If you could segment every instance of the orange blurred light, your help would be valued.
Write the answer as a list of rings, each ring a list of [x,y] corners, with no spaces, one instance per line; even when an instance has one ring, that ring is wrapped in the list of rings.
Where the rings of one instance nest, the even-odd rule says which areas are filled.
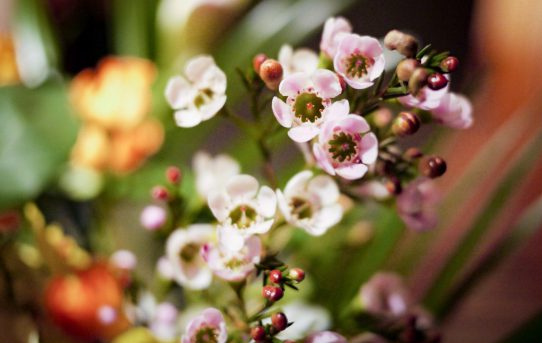
[[[0,86],[12,84],[19,83],[20,79],[19,74],[17,67],[15,51],[14,44],[11,36],[5,33],[0,32]]]

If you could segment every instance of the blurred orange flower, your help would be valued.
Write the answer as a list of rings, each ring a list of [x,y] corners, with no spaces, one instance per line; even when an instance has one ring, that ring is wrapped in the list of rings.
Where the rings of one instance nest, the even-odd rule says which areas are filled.
[[[78,74],[72,82],[70,91],[72,103],[83,122],[77,141],[72,151],[72,160],[74,164],[101,171],[109,170],[116,173],[124,173],[132,171],[139,167],[144,160],[159,149],[163,141],[164,134],[162,125],[158,121],[148,117],[151,107],[151,85],[155,78],[156,68],[150,61],[131,57],[107,57],[101,61],[96,70],[87,69]]]
[[[17,67],[15,51],[14,44],[11,36],[5,33],[0,32],[0,86],[18,83],[20,80],[19,73]]]

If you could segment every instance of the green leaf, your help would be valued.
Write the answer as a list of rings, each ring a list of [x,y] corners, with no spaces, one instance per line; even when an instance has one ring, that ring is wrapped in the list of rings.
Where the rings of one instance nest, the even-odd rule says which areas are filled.
[[[37,196],[54,177],[66,159],[75,139],[76,127],[75,119],[71,116],[66,91],[61,85],[50,83],[32,91],[22,87],[1,88],[0,93],[0,146],[0,188],[2,192],[0,196],[0,209],[12,206]]]
[[[150,58],[154,57],[155,53],[155,17],[157,0],[139,0],[135,1],[129,0],[113,0],[113,34],[114,49],[115,53],[121,55],[129,55]]]

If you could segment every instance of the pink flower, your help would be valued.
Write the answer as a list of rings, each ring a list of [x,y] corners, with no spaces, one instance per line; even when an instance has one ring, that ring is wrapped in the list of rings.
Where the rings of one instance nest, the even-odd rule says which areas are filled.
[[[167,214],[165,209],[159,206],[153,205],[149,205],[144,208],[140,216],[140,222],[144,228],[152,231],[160,229],[165,223],[167,219]]]
[[[127,270],[131,271],[134,270],[137,264],[137,258],[131,251],[125,250],[118,250],[110,256],[110,262],[115,266],[120,269]]]
[[[387,316],[397,317],[405,314],[411,309],[414,304],[409,291],[400,276],[396,274],[387,272],[379,272],[371,277],[369,281],[362,286],[360,293],[362,303],[365,310],[372,313]]]
[[[399,97],[398,100],[404,105],[408,107],[413,107],[418,108],[424,110],[432,110],[436,108],[440,105],[442,98],[448,93],[449,87],[448,85],[440,90],[432,90],[426,86],[421,89],[416,96],[410,94],[405,96]]]
[[[308,337],[305,341],[305,343],[346,343],[347,341],[343,336],[337,333],[330,331],[322,331],[313,334]]]
[[[343,76],[346,82],[352,87],[356,89],[364,89],[372,86],[374,80],[378,78],[384,70],[385,60],[382,47],[377,39],[367,36],[360,36],[356,34],[347,34],[340,42],[337,53],[334,58],[334,69],[339,75]]]
[[[282,65],[283,69],[284,77],[294,73],[299,72],[311,73],[315,72],[318,68],[318,55],[313,51],[309,49],[305,48],[301,48],[294,51],[292,47],[286,44],[281,47],[278,54],[278,62]]]
[[[227,339],[226,325],[223,317],[220,311],[214,308],[206,308],[200,315],[189,322],[186,328],[186,331],[182,338],[181,343],[195,343],[204,342],[225,343]]]
[[[397,198],[397,207],[399,215],[408,227],[417,231],[423,231],[431,229],[435,227],[437,223],[437,215],[435,206],[439,198],[437,191],[432,181],[424,177],[420,177],[409,184]]]
[[[302,171],[290,179],[283,192],[279,190],[276,191],[279,208],[287,222],[303,229],[312,235],[318,236],[323,234],[331,227],[338,223],[341,219],[343,214],[343,210],[339,202],[340,193],[337,184],[332,178],[327,175],[322,175],[314,176],[311,171]]]
[[[347,100],[341,100],[333,104],[329,110],[329,116],[320,133],[318,143],[313,145],[313,152],[319,166],[331,175],[338,175],[346,179],[352,180],[361,178],[368,170],[368,165],[372,164],[376,161],[378,153],[378,142],[376,136],[370,131],[370,127],[364,118],[354,114],[349,114],[349,106]]]
[[[240,281],[246,278],[255,268],[254,264],[260,262],[261,246],[261,240],[256,236],[251,236],[245,240],[242,248],[238,250],[230,249],[222,244],[215,245],[213,244],[208,244],[202,247],[201,253],[203,258],[207,262],[210,269],[218,276],[228,281]]]
[[[352,32],[352,27],[348,20],[342,17],[331,17],[326,20],[324,27],[320,44],[320,49],[328,58],[333,59],[337,51],[337,49],[342,38],[348,34]]]
[[[274,115],[282,126],[289,128],[288,134],[291,139],[297,142],[307,142],[319,134],[320,127],[325,120],[326,112],[327,107],[331,105],[331,99],[341,94],[342,90],[338,76],[329,70],[319,69],[312,74],[304,73],[295,73],[288,76],[280,83],[279,88],[280,93],[287,97],[286,102],[282,101],[278,97],[274,97],[272,103],[272,107]]]
[[[469,100],[463,95],[452,93],[446,93],[441,99],[439,105],[431,111],[435,119],[445,125],[457,129],[467,129],[473,124],[472,111],[472,106]]]
[[[174,305],[168,302],[165,302],[158,304],[154,310],[154,313],[150,322],[149,327],[152,332],[154,336],[161,340],[166,341],[174,340],[177,335],[177,326],[178,312]]]

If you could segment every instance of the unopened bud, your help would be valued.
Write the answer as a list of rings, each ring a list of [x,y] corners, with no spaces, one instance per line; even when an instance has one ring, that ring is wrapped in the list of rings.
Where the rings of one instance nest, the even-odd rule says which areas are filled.
[[[376,127],[381,128],[383,128],[389,125],[391,121],[393,116],[391,111],[387,108],[379,108],[378,110],[374,112],[373,116],[373,120]]]
[[[267,55],[266,55],[262,53],[255,55],[252,61],[254,70],[258,75],[260,72],[260,68],[263,62],[267,60],[268,59]]]
[[[266,339],[266,333],[264,327],[260,326],[256,326],[251,329],[251,336],[254,341],[259,342],[264,342]]]
[[[400,136],[404,136],[411,135],[417,132],[421,126],[421,122],[418,116],[411,112],[401,112],[395,120],[392,126],[392,130],[395,135]]]
[[[400,194],[402,192],[402,188],[400,180],[396,177],[394,176],[390,176],[392,177],[389,177],[385,184],[386,188],[387,189],[389,193],[396,195]]]
[[[459,64],[459,60],[455,57],[453,56],[449,56],[447,57],[441,61],[440,68],[441,68],[443,72],[453,72],[457,69]]]
[[[388,32],[384,39],[384,44],[388,49],[393,50],[397,50],[401,54],[407,57],[414,57],[417,52],[418,48],[418,43],[415,37],[397,30],[393,30]]]
[[[280,300],[283,296],[283,290],[279,287],[267,285],[263,287],[262,291],[262,295],[268,300],[272,302],[274,302]]]
[[[282,280],[282,273],[280,270],[274,269],[276,270],[272,270],[269,275],[269,280],[274,283],[279,284]]]
[[[429,74],[426,69],[419,67],[421,68],[416,68],[412,74],[408,82],[408,86],[410,94],[416,95],[422,87],[423,88],[427,83],[427,79],[429,75]]]
[[[178,167],[172,166],[171,166],[167,168],[166,173],[166,177],[169,182],[173,184],[177,184],[180,182],[181,176],[181,171]]]
[[[288,321],[286,316],[284,313],[280,312],[272,315],[271,319],[273,327],[278,331],[282,331],[286,329],[288,325]]]
[[[427,82],[428,87],[433,90],[439,90],[447,86],[448,82],[448,80],[443,74],[439,73],[433,73],[428,77]]]
[[[259,72],[261,78],[269,89],[273,90],[277,90],[280,82],[281,82],[283,75],[283,69],[281,65],[278,61],[271,59],[267,59],[261,64],[260,69],[260,74]]]
[[[167,189],[165,187],[161,186],[154,186],[151,192],[153,199],[158,200],[165,201],[169,199],[169,193]]]
[[[305,276],[305,271],[300,268],[292,268],[289,272],[289,277],[293,280],[297,282],[300,282],[304,280]]]
[[[408,58],[410,59],[405,59],[399,62],[396,69],[397,77],[398,75],[399,80],[404,81],[408,81],[412,75],[413,71],[421,64],[416,59]]]
[[[428,177],[432,178],[436,178],[442,176],[446,172],[447,166],[445,161],[441,157],[435,156],[430,156],[422,161],[420,167],[422,174]]]

